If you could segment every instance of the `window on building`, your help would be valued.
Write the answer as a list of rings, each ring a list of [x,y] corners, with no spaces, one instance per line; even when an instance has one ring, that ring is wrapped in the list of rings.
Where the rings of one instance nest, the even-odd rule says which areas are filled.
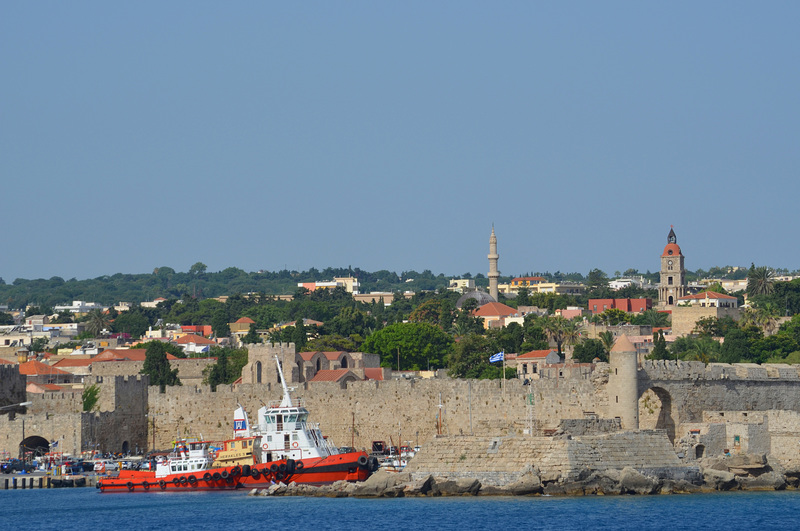
[[[669,276],[671,277],[668,277],[668,285],[673,285],[673,277]]]

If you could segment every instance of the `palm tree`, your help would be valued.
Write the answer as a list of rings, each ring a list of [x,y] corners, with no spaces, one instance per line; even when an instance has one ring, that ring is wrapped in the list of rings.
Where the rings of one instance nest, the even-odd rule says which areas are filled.
[[[601,341],[605,350],[608,355],[614,344],[615,340],[612,332],[608,331],[604,331],[597,335],[600,341]]]
[[[564,335],[567,319],[559,315],[548,317],[543,326],[545,332],[550,339],[551,340],[556,343],[558,351],[558,355],[562,356],[562,345],[565,339]]]
[[[98,337],[102,331],[106,329],[110,326],[110,322],[101,309],[92,310],[87,316],[86,323],[86,331],[92,334],[93,337]]]
[[[760,267],[751,267],[751,268],[748,274],[747,293],[749,297],[760,295],[768,295],[772,293],[775,274],[773,270],[765,265]]]

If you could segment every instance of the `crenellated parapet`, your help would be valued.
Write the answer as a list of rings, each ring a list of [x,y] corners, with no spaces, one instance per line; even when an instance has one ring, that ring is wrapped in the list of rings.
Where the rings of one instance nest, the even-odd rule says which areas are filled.
[[[640,365],[639,380],[668,381],[720,380],[747,380],[754,381],[777,380],[800,381],[800,365],[776,364],[734,364],[712,363],[707,365],[700,361],[646,360]]]

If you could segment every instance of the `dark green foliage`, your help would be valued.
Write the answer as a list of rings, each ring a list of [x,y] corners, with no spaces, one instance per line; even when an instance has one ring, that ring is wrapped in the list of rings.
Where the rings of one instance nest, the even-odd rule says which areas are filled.
[[[356,335],[346,338],[334,333],[330,335],[323,335],[308,342],[303,349],[303,351],[310,352],[322,351],[323,352],[337,352],[341,351],[356,352],[360,350],[361,344],[364,340],[360,336]]]
[[[487,331],[486,336],[496,344],[500,350],[509,353],[521,353],[521,349],[524,342],[524,331],[523,327],[516,323],[510,323],[505,328],[493,329]]]
[[[497,362],[493,364],[489,363],[489,358],[501,350],[496,342],[486,337],[476,334],[470,334],[458,342],[448,360],[448,374],[455,378],[480,379],[491,379],[502,378],[502,362]]]
[[[734,328],[728,331],[720,350],[720,357],[719,361],[723,363],[729,363],[752,362],[754,357],[753,347],[756,341],[761,339],[762,335],[760,330],[752,326],[748,326],[743,329],[739,328]]]
[[[0,313],[0,325],[12,325],[14,324],[14,320],[12,315],[7,313],[1,312]]]
[[[100,388],[94,384],[85,388],[82,394],[82,407],[84,412],[90,412],[94,410],[99,400]]]
[[[216,391],[218,385],[232,384],[241,376],[242,368],[248,363],[248,352],[247,348],[237,349],[213,346],[208,355],[217,359],[216,363],[208,367],[204,371],[204,382],[211,386],[212,391]]]
[[[441,368],[453,347],[453,338],[437,327],[426,323],[396,323],[374,333],[366,339],[362,345],[362,351],[381,355],[381,366],[398,369],[398,350],[399,356],[400,370],[420,370]]]
[[[46,348],[48,343],[48,339],[43,337],[38,337],[33,339],[31,343],[29,348],[31,352],[35,352],[38,353],[43,352]]]
[[[167,358],[167,351],[164,343],[153,341],[147,344],[146,351],[146,358],[141,373],[150,376],[150,385],[158,385],[162,394],[167,386],[181,385],[178,375],[178,369],[172,369]]]
[[[135,309],[123,312],[118,315],[112,324],[112,331],[119,333],[125,333],[129,334],[134,338],[142,337],[148,330],[152,323],[148,319],[141,310]]]
[[[247,344],[259,344],[263,342],[263,341],[259,335],[256,330],[256,324],[251,324],[248,332],[242,339],[242,343]]]
[[[667,349],[666,345],[666,341],[662,330],[653,334],[653,340],[654,346],[648,358],[655,360],[671,359],[670,354]]]
[[[573,353],[573,359],[580,363],[591,363],[595,358],[599,358],[603,362],[608,362],[608,354],[602,341],[595,339],[587,339],[575,345]]]

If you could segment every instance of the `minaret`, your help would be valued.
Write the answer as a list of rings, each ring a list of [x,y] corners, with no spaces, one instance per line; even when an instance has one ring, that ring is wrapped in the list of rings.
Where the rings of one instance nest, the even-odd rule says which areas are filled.
[[[495,301],[499,300],[498,284],[499,274],[498,267],[497,267],[499,256],[497,252],[497,240],[493,224],[490,239],[490,248],[488,256],[490,268],[488,273],[489,283],[489,294]]]

